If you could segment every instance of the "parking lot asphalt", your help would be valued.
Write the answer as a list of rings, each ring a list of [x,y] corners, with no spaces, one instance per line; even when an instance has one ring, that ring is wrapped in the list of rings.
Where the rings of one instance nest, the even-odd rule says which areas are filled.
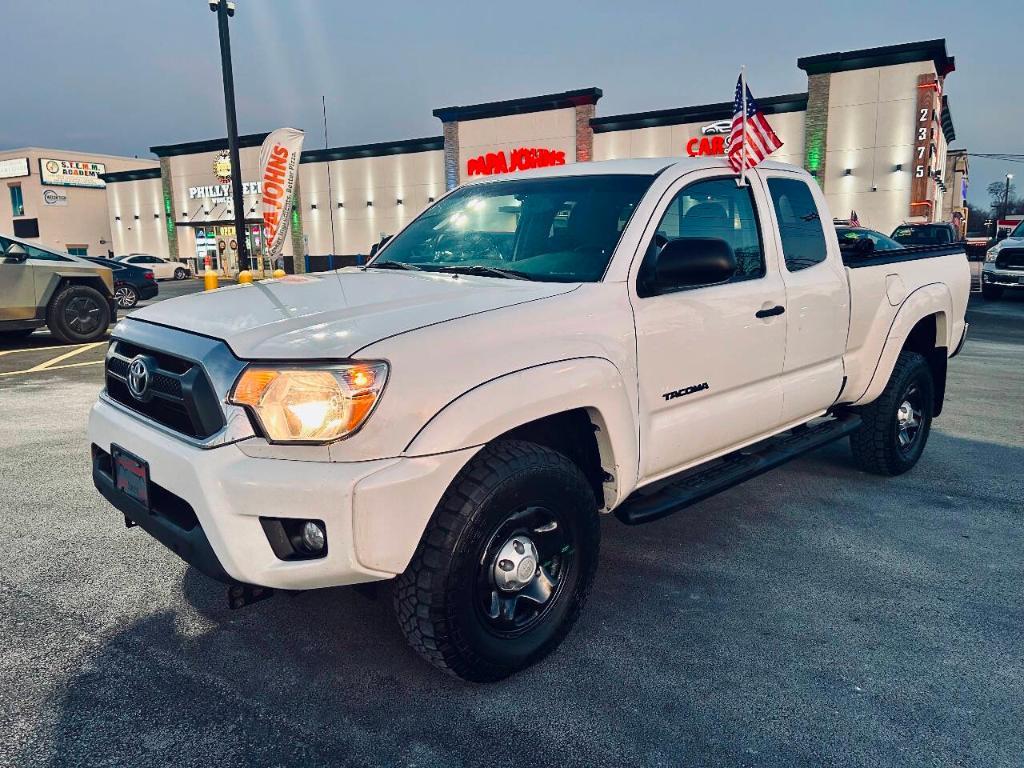
[[[130,530],[92,488],[85,430],[88,409],[102,384],[101,365],[88,365],[0,377],[0,541],[0,718],[5,730],[0,765],[145,765],[692,766],[1021,766],[1024,752],[1024,607],[1024,296],[993,303],[971,302],[971,340],[950,366],[947,404],[918,467],[900,478],[883,479],[854,470],[846,443],[837,443],[662,521],[632,529],[606,518],[599,572],[592,597],[577,627],[554,656],[510,680],[483,687],[444,677],[415,657],[398,633],[388,601],[343,588],[278,597],[236,612],[226,609],[224,591],[137,529]],[[25,370],[39,350],[0,355],[0,371]],[[102,357],[102,345],[65,362]],[[30,345],[48,346],[38,333]]]

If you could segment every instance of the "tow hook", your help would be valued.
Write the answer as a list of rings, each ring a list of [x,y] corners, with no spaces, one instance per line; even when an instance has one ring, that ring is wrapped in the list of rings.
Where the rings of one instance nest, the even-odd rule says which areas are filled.
[[[248,584],[230,584],[227,589],[228,606],[231,610],[242,608],[269,598],[273,596],[274,590],[270,588],[257,586]]]

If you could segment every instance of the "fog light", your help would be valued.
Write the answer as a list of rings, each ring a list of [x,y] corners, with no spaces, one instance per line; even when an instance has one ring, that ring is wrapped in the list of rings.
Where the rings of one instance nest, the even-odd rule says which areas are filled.
[[[318,552],[322,550],[326,542],[326,536],[324,531],[320,524],[312,521],[308,521],[303,524],[301,531],[301,539],[304,546],[311,552]]]

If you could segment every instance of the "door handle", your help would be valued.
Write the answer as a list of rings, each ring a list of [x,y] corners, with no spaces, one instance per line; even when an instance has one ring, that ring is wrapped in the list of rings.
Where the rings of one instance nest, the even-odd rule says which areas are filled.
[[[755,313],[755,317],[760,318],[766,318],[783,314],[786,308],[780,305],[775,306],[767,309],[760,310]]]

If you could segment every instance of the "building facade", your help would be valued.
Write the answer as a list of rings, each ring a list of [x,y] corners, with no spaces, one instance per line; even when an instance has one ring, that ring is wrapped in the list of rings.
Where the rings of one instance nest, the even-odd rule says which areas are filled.
[[[443,130],[437,137],[302,152],[291,239],[285,249],[289,267],[299,272],[355,263],[383,236],[394,233],[447,190],[475,177],[509,174],[536,167],[619,158],[725,155],[733,105],[727,102],[612,116],[597,116],[600,88],[589,89],[434,110]],[[819,181],[836,217],[856,215],[862,224],[888,233],[901,222],[950,220],[963,206],[967,180],[966,150],[947,151],[956,134],[943,84],[955,67],[943,39],[800,58],[795,64],[807,77],[807,91],[757,99],[784,145],[772,158],[804,167]],[[109,214],[115,252],[144,251],[179,258],[201,266],[206,257],[223,272],[238,268],[226,139],[153,147],[160,168],[106,174]],[[259,185],[256,181],[259,149],[266,133],[240,137],[247,232],[252,253],[262,255],[263,233],[258,214]]]
[[[103,177],[104,173],[154,167],[154,160],[33,147],[0,151],[0,232],[36,242],[43,246],[82,255],[106,256],[113,251],[111,219],[108,214],[108,202]]]

